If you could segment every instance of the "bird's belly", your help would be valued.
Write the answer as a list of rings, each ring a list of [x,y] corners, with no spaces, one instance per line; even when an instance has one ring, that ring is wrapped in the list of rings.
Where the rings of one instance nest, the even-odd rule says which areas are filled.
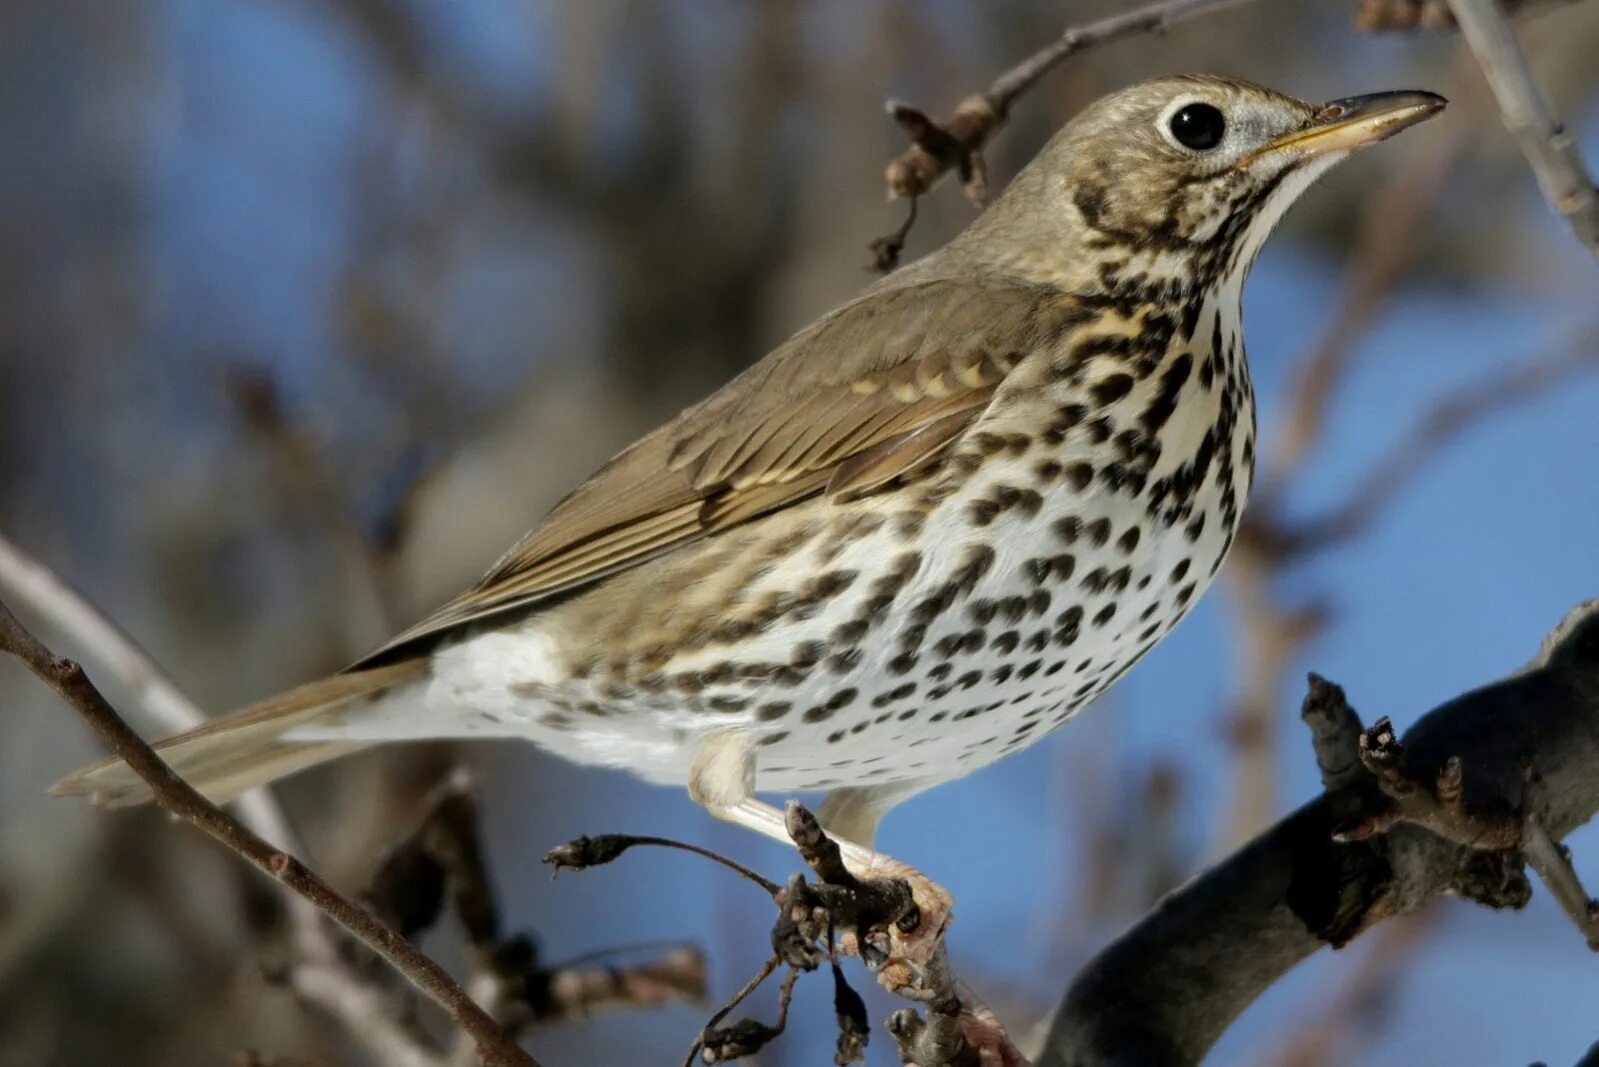
[[[1185,616],[1220,562],[1228,537],[1216,514],[1199,524],[1160,526],[1122,497],[1071,495],[1069,506],[1053,506],[1047,494],[1035,515],[1018,508],[978,526],[967,501],[957,499],[928,518],[934,535],[921,551],[921,569],[853,654],[834,651],[789,691],[761,693],[748,728],[759,739],[757,777],[760,789],[797,790],[958,777],[1032,744],[1091,703]],[[840,607],[790,639],[824,641],[862,620],[860,601]],[[897,547],[887,542],[870,551],[879,559],[892,559]]]
[[[704,738],[729,729],[747,734],[757,756],[757,788],[784,791],[958,777],[1039,739],[1092,701],[1184,616],[1213,574],[1231,537],[1220,516],[1197,506],[1174,524],[1153,516],[1142,495],[1071,484],[1071,476],[1028,457],[1014,464],[997,463],[921,513],[867,500],[851,505],[817,503],[796,531],[755,531],[721,557],[716,575],[738,586],[732,593],[704,576],[673,591],[640,578],[635,615],[615,610],[616,632],[601,634],[580,613],[535,618],[524,631],[487,634],[448,651],[435,664],[434,698],[476,724],[462,733],[522,735],[573,761],[623,767],[653,781],[682,783]],[[585,657],[555,646],[572,630],[585,629],[606,652]],[[772,560],[773,536],[783,537],[785,553]]]

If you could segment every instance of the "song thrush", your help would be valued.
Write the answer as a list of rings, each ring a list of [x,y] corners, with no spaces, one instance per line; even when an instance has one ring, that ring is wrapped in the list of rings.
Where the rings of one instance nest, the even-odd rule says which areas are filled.
[[[861,872],[907,871],[868,849],[880,815],[899,800],[1033,744],[1101,694],[1185,615],[1223,562],[1249,488],[1256,446],[1253,396],[1239,328],[1243,280],[1275,221],[1310,182],[1343,156],[1437,113],[1445,101],[1427,92],[1384,93],[1314,105],[1230,78],[1174,77],[1139,84],[1087,107],[957,239],[816,320],[714,395],[628,448],[567,497],[474,588],[347,671],[162,744],[173,766],[210,795],[221,798],[370,743],[419,738],[523,737],[577,762],[624,767],[653,782],[680,784],[717,815],[784,839],[783,816],[753,792],[833,789],[821,812]],[[69,777],[57,788],[123,804],[148,795],[126,767],[109,762]],[[897,943],[908,957],[924,956],[948,919],[947,897],[918,878],[923,923]]]

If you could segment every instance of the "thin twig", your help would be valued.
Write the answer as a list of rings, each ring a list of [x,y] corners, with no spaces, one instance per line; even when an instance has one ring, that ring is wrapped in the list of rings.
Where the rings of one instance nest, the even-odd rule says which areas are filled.
[[[275,847],[199,794],[169,767],[149,745],[123,721],[76,662],[56,656],[24,628],[5,605],[0,602],[0,650],[15,656],[73,707],[113,751],[149,785],[157,803],[168,812],[203,831],[312,904],[388,962],[475,1038],[481,1062],[490,1067],[536,1067],[536,1061],[508,1039],[495,1023],[442,968],[366,910],[347,900],[295,857]]]
[[[628,849],[639,845],[661,847],[686,851],[704,857],[724,866],[758,885],[770,894],[775,895],[781,887],[748,867],[726,856],[699,845],[651,835],[606,834],[593,837],[583,836],[549,850],[542,860],[552,866],[556,874],[563,870],[579,871],[611,862]]]
[[[138,713],[165,731],[178,732],[203,723],[207,717],[140,648],[96,607],[42,563],[0,535],[0,598],[25,609],[78,648],[98,671],[115,679]],[[289,984],[301,998],[332,1015],[384,1064],[433,1066],[438,1062],[413,1031],[394,1015],[392,1004],[342,957],[330,926],[312,902],[292,893],[286,900],[291,941],[299,957],[290,973]],[[269,787],[247,791],[235,801],[241,823],[286,852],[302,850],[289,820]]]
[[[1575,138],[1552,114],[1535,81],[1526,54],[1494,0],[1449,0],[1453,13],[1498,102],[1505,126],[1509,129],[1538,180],[1542,192],[1554,211],[1564,218],[1578,240],[1599,257],[1599,192],[1583,164]]]
[[[726,1002],[712,1015],[701,1032],[692,1043],[683,1063],[683,1067],[691,1067],[703,1047],[705,1033],[717,1025],[775,972],[780,962],[780,956],[774,955],[768,959],[756,973]]]
[[[898,265],[907,237],[917,218],[919,197],[911,195],[906,218],[900,227],[890,233],[874,239],[869,245],[869,251],[873,257],[867,268],[879,273],[886,273],[895,269]]]
[[[1070,56],[1093,47],[1138,34],[1160,34],[1184,22],[1258,0],[1163,0],[1064,31],[1058,38],[997,77],[986,90],[970,94],[956,106],[949,119],[940,123],[909,104],[891,101],[887,109],[913,143],[886,166],[884,174],[890,198],[917,197],[931,190],[951,169],[961,174],[968,198],[980,205],[986,197],[987,187],[983,149],[1008,118],[1011,105],[1046,74]],[[871,243],[874,260],[879,269],[891,269],[914,219],[914,212],[898,232]]]
[[[126,692],[137,713],[164,732],[177,733],[204,724],[207,717],[127,635],[53,571],[0,534],[0,596],[67,638],[98,671],[115,679],[117,686]],[[283,811],[265,790],[250,790],[237,800],[240,820],[263,837],[285,849],[298,849],[297,839]]]
[[[1015,100],[1035,85],[1043,75],[1077,52],[1142,33],[1162,33],[1193,18],[1250,3],[1256,0],[1163,0],[1081,26],[1068,27],[1059,37],[996,78],[986,90],[965,98],[947,123],[930,123],[918,112],[900,105],[905,114],[895,114],[915,142],[888,166],[884,174],[892,197],[916,196],[928,191],[949,171],[972,159],[1006,120]]]
[[[206,716],[135,643],[91,603],[47,567],[0,536],[0,597],[20,606],[65,637],[126,692],[140,714],[164,730],[176,732],[204,723]],[[384,1063],[434,1065],[433,1055],[393,1013],[390,1004],[344,961],[320,910],[308,899],[291,894],[286,900],[292,941],[299,958],[292,970],[289,983],[302,998],[331,1014]],[[241,823],[284,851],[298,851],[300,847],[292,826],[269,788],[247,791],[235,801]]]

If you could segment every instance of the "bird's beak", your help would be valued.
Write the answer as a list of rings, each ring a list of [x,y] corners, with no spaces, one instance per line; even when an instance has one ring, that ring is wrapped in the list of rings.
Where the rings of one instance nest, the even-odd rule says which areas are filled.
[[[1411,126],[1433,117],[1447,105],[1445,97],[1425,91],[1393,91],[1340,99],[1325,104],[1306,126],[1268,144],[1251,155],[1250,159],[1281,152],[1304,158],[1335,152],[1347,152],[1384,140]]]

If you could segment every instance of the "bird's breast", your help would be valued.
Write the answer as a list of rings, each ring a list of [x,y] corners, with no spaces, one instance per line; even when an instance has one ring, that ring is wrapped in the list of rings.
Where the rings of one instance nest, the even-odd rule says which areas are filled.
[[[528,686],[510,710],[539,742],[580,760],[619,764],[663,781],[684,773],[702,738],[729,729],[747,733],[756,747],[759,787],[786,790],[956,777],[1034,742],[1091,702],[1178,623],[1209,583],[1229,546],[1247,488],[1254,415],[1234,318],[1209,302],[1196,309],[1150,305],[1031,354],[985,414],[939,463],[904,482],[856,501],[819,498],[718,535],[714,542],[620,577],[600,595],[576,599],[530,625],[571,646],[566,680]]]

